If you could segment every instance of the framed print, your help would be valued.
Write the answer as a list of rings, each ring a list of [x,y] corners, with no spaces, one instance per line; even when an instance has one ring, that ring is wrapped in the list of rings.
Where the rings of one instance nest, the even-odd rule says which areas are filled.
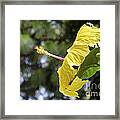
[[[14,1],[8,2],[3,1],[1,4],[2,13],[1,11],[1,76],[1,118],[6,119],[57,119],[59,118],[76,119],[119,119],[119,46],[119,1],[44,1]]]

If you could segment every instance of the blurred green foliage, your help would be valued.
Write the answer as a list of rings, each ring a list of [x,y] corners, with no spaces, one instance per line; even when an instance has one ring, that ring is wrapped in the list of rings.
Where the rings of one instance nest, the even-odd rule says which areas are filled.
[[[65,100],[74,99],[65,96],[59,92],[59,81],[57,71],[60,66],[61,66],[62,62],[50,57],[43,55],[38,55],[34,49],[35,45],[42,45],[45,49],[51,53],[64,57],[67,53],[67,49],[72,45],[74,41],[78,31],[81,26],[87,22],[90,22],[99,27],[100,27],[100,21],[98,20],[21,20],[20,25],[20,66],[21,70],[20,77],[20,93],[21,99],[30,100],[36,99],[37,100]],[[87,97],[85,95],[85,88],[84,88],[80,90],[80,99],[100,99],[100,97],[99,96]],[[95,83],[98,85],[100,81],[100,74],[98,71],[95,75],[90,78],[89,77],[90,83]],[[96,57],[99,58],[99,54],[96,54]],[[94,90],[99,92],[99,89]]]

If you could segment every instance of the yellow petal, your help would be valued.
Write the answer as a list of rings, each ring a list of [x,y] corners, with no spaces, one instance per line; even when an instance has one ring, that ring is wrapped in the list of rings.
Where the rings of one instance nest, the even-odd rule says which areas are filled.
[[[71,84],[72,85],[66,86],[64,87],[60,86],[59,91],[65,95],[66,96],[74,97],[78,97],[79,99],[78,93],[76,91],[80,90],[83,86],[84,84],[88,82],[88,80],[83,80],[78,77],[76,77]]]
[[[79,92],[69,90],[67,89],[60,89],[58,90],[66,96],[72,97],[76,97],[79,98],[78,93]]]
[[[88,46],[95,45],[97,42],[98,44],[98,42],[100,39],[100,29],[94,26],[90,27],[85,24],[80,28],[80,29],[77,34],[76,40],[75,41],[80,43],[82,45],[90,45]],[[76,44],[78,43],[73,43]]]
[[[83,80],[81,79],[77,76],[73,81],[71,84],[72,85],[69,85],[67,89],[72,91],[76,91],[80,90],[83,86],[84,84],[88,82],[88,80]]]

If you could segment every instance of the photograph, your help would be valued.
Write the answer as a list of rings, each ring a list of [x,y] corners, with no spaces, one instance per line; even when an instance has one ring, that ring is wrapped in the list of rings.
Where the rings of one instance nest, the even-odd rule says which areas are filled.
[[[100,100],[100,20],[20,20],[20,100]]]

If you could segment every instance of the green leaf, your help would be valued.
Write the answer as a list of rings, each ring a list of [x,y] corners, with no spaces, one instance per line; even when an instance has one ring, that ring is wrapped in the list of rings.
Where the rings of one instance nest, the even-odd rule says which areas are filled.
[[[100,57],[97,57],[96,54],[99,53],[100,53],[100,48],[94,48],[94,49],[90,51],[90,52],[86,57],[84,61],[81,65],[77,74],[78,77],[82,79],[84,79],[92,77],[96,72],[100,70],[100,65],[98,63]]]
[[[90,67],[85,71],[81,77],[83,79],[84,79],[87,78],[85,79],[92,77],[96,72],[100,70],[100,66],[95,66],[97,67]]]
[[[100,64],[100,53],[97,53],[96,55],[98,62],[99,66]]]

